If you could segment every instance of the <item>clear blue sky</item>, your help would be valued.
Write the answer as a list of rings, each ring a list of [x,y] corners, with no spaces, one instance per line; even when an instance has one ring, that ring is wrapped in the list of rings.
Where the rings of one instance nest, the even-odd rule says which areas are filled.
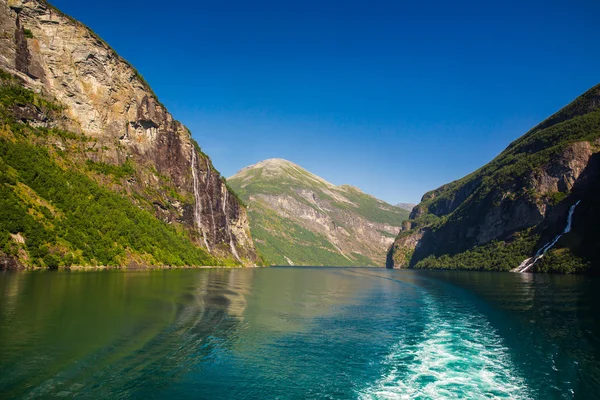
[[[53,4],[91,27],[141,72],[173,115],[192,130],[193,135],[225,177],[245,166],[267,158],[279,157],[288,159],[336,184],[349,183],[389,202],[417,202],[423,193],[471,172],[492,159],[514,139],[600,81],[600,0],[528,1],[347,1],[308,0],[250,1],[52,0]]]

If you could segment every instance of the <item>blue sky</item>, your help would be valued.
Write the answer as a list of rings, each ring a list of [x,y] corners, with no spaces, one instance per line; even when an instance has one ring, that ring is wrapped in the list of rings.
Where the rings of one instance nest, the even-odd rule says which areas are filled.
[[[50,2],[89,26],[140,71],[175,118],[183,122],[225,177],[245,166],[267,158],[286,158],[334,183],[354,185],[388,202],[418,202],[423,193],[471,172],[492,159],[514,139],[600,81],[599,1],[329,1],[325,0],[231,1],[54,0]]]

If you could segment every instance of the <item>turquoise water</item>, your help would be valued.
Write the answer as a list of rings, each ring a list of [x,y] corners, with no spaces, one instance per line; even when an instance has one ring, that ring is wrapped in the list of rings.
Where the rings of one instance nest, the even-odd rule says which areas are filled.
[[[266,269],[2,273],[0,277],[0,398],[70,397],[109,398],[302,399],[433,399],[444,398],[589,399],[600,398],[600,282],[597,278],[500,273],[333,268],[270,268]]]

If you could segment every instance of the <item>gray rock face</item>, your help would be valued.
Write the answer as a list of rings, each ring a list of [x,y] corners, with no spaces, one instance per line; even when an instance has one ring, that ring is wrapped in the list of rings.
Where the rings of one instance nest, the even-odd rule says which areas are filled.
[[[0,0],[0,67],[22,78],[25,86],[53,97],[64,106],[65,120],[60,122],[63,128],[95,138],[98,144],[97,151],[89,153],[89,160],[117,165],[129,160],[134,162],[142,179],[129,182],[126,190],[137,193],[156,205],[156,216],[168,222],[179,222],[195,232],[198,243],[206,247],[215,255],[242,257],[246,263],[254,263],[257,257],[250,234],[246,210],[228,190],[223,179],[192,139],[190,132],[166,110],[140,75],[89,29],[41,0]],[[197,202],[201,202],[201,213],[196,219],[193,212]],[[159,186],[160,181],[165,188],[172,189],[178,194],[173,197]],[[196,173],[198,197],[194,195],[194,169]],[[149,195],[147,188],[152,188],[156,193]]]
[[[542,244],[562,230],[569,206],[580,199],[582,207],[574,214],[575,222],[572,236],[579,239],[569,249],[576,252],[585,247],[577,243],[590,242],[589,236],[599,238],[595,232],[586,237],[578,232],[593,232],[600,221],[581,221],[577,217],[589,209],[596,182],[598,164],[591,161],[599,155],[600,109],[600,86],[596,86],[548,119],[514,142],[494,160],[466,177],[443,186],[424,195],[421,203],[414,208],[388,255],[388,267],[409,267],[428,257],[453,256],[497,240],[502,247],[517,239],[515,235],[539,235]],[[586,250],[581,250],[582,257],[597,257]],[[589,215],[597,217],[597,213],[589,211]]]
[[[398,207],[404,209],[410,212],[410,210],[411,212],[416,205],[417,204],[409,203],[400,203],[395,205]]]
[[[455,254],[495,240],[504,240],[515,232],[539,225],[555,212],[561,212],[562,208],[556,209],[547,195],[560,192],[567,193],[573,188],[587,165],[592,154],[592,149],[589,142],[578,142],[569,146],[542,168],[529,172],[522,185],[526,190],[540,194],[540,196],[515,195],[521,190],[521,185],[512,184],[508,186],[498,187],[482,199],[468,198],[474,189],[462,188],[452,200],[445,200],[433,208],[435,214],[440,216],[451,215],[447,223],[434,229],[424,228],[408,229],[406,233],[401,234],[393,246],[393,252],[403,255],[393,262],[393,267],[405,267],[430,255]],[[403,258],[407,251],[411,252],[410,260]],[[452,215],[459,205],[463,211]],[[414,213],[410,218],[419,218],[419,213]]]

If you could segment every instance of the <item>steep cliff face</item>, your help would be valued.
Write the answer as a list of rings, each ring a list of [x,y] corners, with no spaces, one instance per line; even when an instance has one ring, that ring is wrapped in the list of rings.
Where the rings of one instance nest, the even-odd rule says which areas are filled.
[[[135,172],[117,182],[94,176],[97,181],[134,200],[138,206],[151,212],[162,221],[184,227],[195,242],[217,257],[230,258],[242,263],[254,263],[257,257],[250,234],[246,211],[193,139],[189,131],[169,114],[137,71],[119,56],[88,28],[57,10],[43,0],[0,0],[0,68],[19,78],[21,85],[53,100],[61,106],[60,116],[50,119],[22,118],[23,122],[46,128],[57,128],[84,135],[93,145],[82,153],[67,152],[73,161],[82,165],[101,167],[105,170],[115,167],[129,166]]]
[[[600,149],[600,86],[596,86],[514,142],[493,161],[470,175],[425,194],[398,236],[388,255],[388,267],[497,269],[508,270],[517,267],[524,258],[530,257],[564,229],[570,207],[581,200],[573,216],[573,230],[562,238],[534,270],[574,272],[596,265],[599,261],[600,235],[596,227],[600,221],[592,211],[598,183],[598,165],[596,160]]]
[[[402,222],[409,215],[406,210],[388,204],[362,192],[358,189],[348,185],[336,186],[288,161],[280,159],[270,159],[245,168],[229,179],[229,183],[249,205],[252,234],[262,255],[268,264],[289,265],[349,265],[362,266],[367,265],[380,266],[384,264],[386,250],[399,230]]]

